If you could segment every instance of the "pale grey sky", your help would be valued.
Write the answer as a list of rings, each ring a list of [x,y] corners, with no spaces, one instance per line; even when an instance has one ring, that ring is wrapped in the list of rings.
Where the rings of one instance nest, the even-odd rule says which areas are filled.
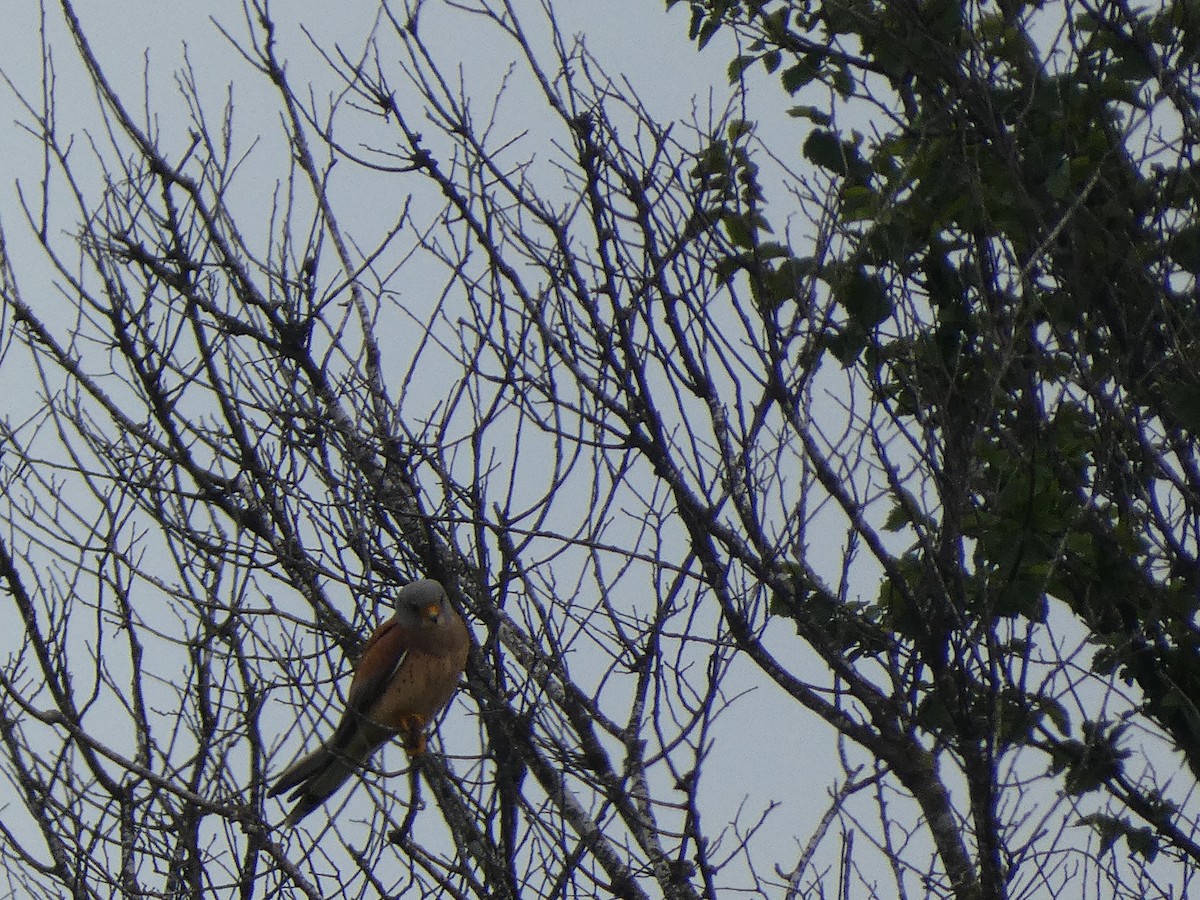
[[[249,151],[238,180],[243,192],[237,199],[253,223],[254,208],[267,209],[277,180],[284,177],[287,148],[280,140],[276,96],[209,21],[210,14],[236,35],[245,34],[240,3],[100,2],[80,4],[83,26],[113,85],[127,98],[141,97],[146,83],[153,124],[167,147],[186,148],[188,124],[174,79],[187,53],[212,116],[219,113],[228,84],[233,86],[235,145]],[[772,879],[774,866],[790,869],[826,803],[826,794],[837,772],[829,730],[751,676],[744,661],[728,684],[734,693],[747,690],[718,721],[705,776],[726,789],[713,791],[705,812],[709,822],[753,824],[768,806],[778,805],[755,843],[754,863]],[[665,15],[659,3],[625,0],[604,3],[569,0],[554,5],[568,35],[582,33],[591,51],[613,76],[624,75],[660,120],[706,118],[711,103],[719,113],[731,94],[724,72],[732,47],[720,38],[699,55],[686,36],[686,6]],[[512,81],[501,102],[509,131],[530,133],[513,150],[514,157],[551,152],[539,132],[544,106],[521,67],[511,67],[516,53],[476,19],[440,4],[428,4],[422,15],[422,34],[452,73],[461,65],[463,82],[475,100],[487,100],[510,69]],[[0,120],[4,127],[0,215],[26,298],[43,310],[60,304],[64,318],[72,315],[71,303],[52,294],[49,270],[24,223],[15,184],[36,203],[42,156],[37,140],[13,124],[28,120],[10,89],[0,90]],[[277,3],[273,11],[281,21],[280,48],[294,82],[314,81],[318,99],[336,84],[299,29],[305,25],[328,46],[337,43],[352,53],[362,46],[375,10],[347,4],[332,15],[328,3]],[[85,132],[103,141],[92,92],[55,9],[49,10],[47,29],[56,79],[59,129],[76,137],[72,152],[86,180],[92,150]],[[25,2],[6,12],[7,26],[0,34],[1,67],[16,89],[37,103],[42,62],[36,5]],[[354,222],[364,243],[393,224],[395,211],[386,187],[343,166],[335,177],[363,181],[358,201],[352,188],[339,189],[335,200],[355,206]],[[796,158],[806,130],[803,123],[780,114],[785,99],[775,82],[762,79],[757,117],[778,131],[777,152]],[[420,317],[422,303],[442,289],[442,275],[416,261],[406,271],[404,302]],[[441,729],[447,751],[469,746],[476,728],[464,703],[455,703]],[[282,744],[275,764],[285,765],[304,736],[289,726],[288,711],[280,707],[263,720]],[[774,641],[781,655],[804,655],[804,648],[782,623]],[[20,418],[22,403],[36,410],[40,398],[32,393],[8,397],[2,415]],[[71,205],[60,195],[53,198],[61,229],[73,228]],[[362,802],[367,794],[354,780],[331,804]],[[130,736],[120,728],[102,737],[126,747]],[[770,211],[777,228],[786,225],[788,209]],[[385,758],[390,766],[401,765],[400,751],[392,748]],[[829,547],[831,565],[842,556],[840,546]],[[536,3],[518,4],[536,17]],[[816,681],[827,678],[819,669],[809,673]]]
[[[140,96],[146,78],[154,123],[167,146],[186,147],[188,124],[173,80],[186,51],[213,116],[219,112],[227,85],[233,84],[235,145],[249,152],[238,181],[243,188],[236,201],[253,223],[256,209],[267,210],[278,179],[284,178],[288,149],[279,136],[276,96],[209,21],[210,14],[238,35],[244,33],[240,3],[93,2],[81,6],[84,27],[113,84],[128,98]],[[708,822],[754,824],[761,811],[778,804],[754,843],[753,862],[760,877],[773,883],[766,895],[780,896],[774,868],[790,869],[828,802],[827,793],[841,769],[831,732],[814,716],[804,713],[738,660],[727,684],[730,695],[746,690],[717,722],[705,776],[722,789],[709,793]],[[589,48],[610,73],[624,75],[660,120],[703,118],[710,103],[722,110],[731,92],[724,73],[734,48],[721,36],[700,54],[686,36],[686,3],[667,14],[652,0],[561,0],[554,5],[567,34],[584,33]],[[39,143],[13,123],[27,119],[10,90],[0,90],[0,122],[4,122],[0,216],[27,300],[44,310],[60,303],[64,319],[72,314],[71,303],[53,296],[48,268],[24,224],[15,186],[19,181],[27,199],[36,201],[41,162]],[[295,83],[312,82],[318,99],[337,88],[299,28],[305,24],[324,44],[359,50],[374,18],[374,8],[295,2],[274,5],[281,22],[280,49]],[[426,6],[421,33],[440,55],[448,73],[461,69],[467,93],[480,103],[492,96],[516,54],[471,16],[440,3]],[[95,102],[55,10],[49,12],[49,36],[58,83],[58,128],[77,136],[74,149],[86,173],[91,152],[84,131],[97,129]],[[387,181],[342,167],[335,199],[351,214],[365,246],[394,224],[396,207],[404,198]],[[37,100],[42,67],[36,6],[25,2],[6,12],[6,29],[0,32],[0,66],[18,90]],[[798,163],[808,123],[782,114],[791,102],[773,80],[752,69],[754,106],[748,110],[775,154]],[[512,151],[514,158],[553,156],[539,125],[546,122],[543,104],[519,65],[501,102],[502,127],[521,139]],[[403,305],[420,319],[445,284],[444,273],[418,259],[405,268]],[[784,620],[769,629],[769,647],[813,682],[829,683],[823,666],[805,662],[807,651]],[[467,702],[455,701],[440,731],[448,753],[471,745],[478,731]],[[829,515],[828,545],[809,548],[814,566],[836,583],[845,549],[836,516]],[[291,759],[304,737],[279,705],[263,719],[282,745],[274,762],[277,769]],[[788,208],[788,194],[774,190],[768,215],[776,228],[803,239],[806,217],[799,207]],[[848,415],[837,396],[848,384],[833,371],[823,410],[832,433]],[[854,573],[851,594],[874,595],[878,572],[863,554]],[[34,392],[8,392],[0,415],[18,418],[40,402]],[[353,782],[332,804],[366,802],[368,788]],[[384,325],[384,337],[401,344],[411,338],[400,317]],[[914,815],[910,805],[896,799],[892,811],[905,822]],[[19,634],[0,634],[0,655],[11,649]],[[832,866],[838,842],[829,841],[821,863]],[[61,228],[72,228],[69,206],[59,205]],[[400,750],[392,748],[386,758],[389,768],[401,765]],[[518,6],[536,18],[539,4],[524,1]],[[780,177],[763,158],[764,178]],[[367,815],[356,827],[366,842]],[[420,197],[416,196],[415,219],[423,221]],[[587,671],[588,661],[580,658],[576,671]]]

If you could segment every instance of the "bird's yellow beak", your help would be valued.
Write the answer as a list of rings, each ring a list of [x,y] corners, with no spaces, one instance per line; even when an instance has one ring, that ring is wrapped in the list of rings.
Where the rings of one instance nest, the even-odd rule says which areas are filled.
[[[437,622],[439,618],[441,610],[441,603],[433,603],[422,608],[421,612],[424,619],[431,623]]]

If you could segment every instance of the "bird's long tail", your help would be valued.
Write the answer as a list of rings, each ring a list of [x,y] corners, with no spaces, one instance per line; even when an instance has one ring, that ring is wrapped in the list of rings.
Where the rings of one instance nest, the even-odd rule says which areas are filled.
[[[315,751],[298,759],[282,773],[267,795],[276,796],[293,790],[288,799],[296,803],[284,821],[289,825],[295,825],[330,797],[373,752],[386,737],[386,732],[382,734],[366,734],[360,729],[344,747],[337,747],[337,736]]]

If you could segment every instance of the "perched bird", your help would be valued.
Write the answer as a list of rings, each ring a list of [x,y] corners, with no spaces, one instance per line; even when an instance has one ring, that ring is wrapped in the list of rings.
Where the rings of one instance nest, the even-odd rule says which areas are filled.
[[[371,635],[355,668],[345,713],[333,736],[315,751],[296,760],[279,777],[268,796],[275,796],[294,790],[288,799],[296,802],[285,822],[293,826],[333,794],[359,766],[364,764],[384,742],[399,734],[411,757],[425,753],[425,725],[450,701],[465,668],[470,644],[467,626],[451,605],[443,587],[437,580],[423,579],[404,586],[396,596],[396,614]]]

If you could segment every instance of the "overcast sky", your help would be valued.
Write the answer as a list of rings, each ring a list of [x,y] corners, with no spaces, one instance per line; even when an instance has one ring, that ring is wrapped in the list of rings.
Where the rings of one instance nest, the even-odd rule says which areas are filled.
[[[219,110],[232,83],[237,139],[249,153],[240,179],[245,191],[238,199],[252,221],[256,206],[266,209],[288,152],[275,123],[278,97],[238,54],[209,18],[210,14],[239,37],[246,32],[239,3],[90,2],[80,5],[83,24],[108,75],[126,98],[139,96],[148,83],[148,102],[166,146],[187,147],[187,125],[174,80],[187,55],[213,112]],[[768,875],[776,864],[789,870],[827,802],[827,791],[838,774],[837,749],[823,724],[779,697],[740,661],[729,689],[759,685],[732,705],[717,728],[711,765],[728,789],[713,795],[709,821],[756,821],[758,812],[778,804],[756,846],[756,860]],[[722,109],[731,93],[724,73],[735,48],[720,36],[702,53],[686,38],[688,11],[684,3],[668,14],[652,0],[561,0],[554,5],[567,33],[583,33],[591,50],[612,74],[624,74],[653,114],[663,121],[703,118],[710,104]],[[42,162],[39,142],[19,127],[27,118],[11,89],[0,90],[0,122],[4,123],[0,188],[0,216],[27,300],[44,310],[54,303],[48,268],[26,228],[16,189],[19,182],[27,198],[36,198]],[[280,45],[294,83],[332,84],[333,80],[299,28],[306,25],[327,47],[337,44],[352,52],[361,47],[375,14],[371,4],[346,4],[278,2],[273,10],[281,21]],[[469,94],[487,97],[510,72],[515,53],[474,18],[440,3],[429,3],[422,17],[422,33],[452,71],[460,65]],[[96,128],[95,102],[55,10],[47,17],[58,88],[60,129],[77,136],[74,152],[84,159],[91,153],[84,130]],[[0,67],[19,92],[38,100],[43,63],[35,4],[21,3],[6,11],[6,28],[0,31]],[[786,159],[798,159],[808,125],[782,113],[791,102],[774,81],[751,69],[756,88],[749,113],[774,151]],[[546,121],[544,106],[518,68],[501,105],[512,133],[532,132],[524,146],[538,147],[537,123]],[[356,194],[352,174],[349,188],[338,193],[341,203],[353,202],[355,223],[366,234],[384,231],[395,223],[395,198],[365,182]],[[417,305],[443,288],[441,275],[415,264],[407,274],[405,301]],[[784,621],[771,625],[770,647],[789,663],[807,652]],[[442,727],[446,746],[466,745],[475,726],[466,720],[466,704],[458,703]],[[814,566],[836,579],[844,551],[836,531],[830,531],[828,547],[813,546]],[[802,233],[805,220],[801,209],[778,205],[767,211],[776,228]],[[276,762],[286,764],[304,736],[287,728],[287,710],[280,709],[275,720],[286,742]],[[33,393],[10,392],[0,413],[16,417],[39,402]],[[854,574],[857,591],[873,594],[878,575],[868,563]],[[828,674],[799,664],[801,674],[821,682]],[[826,410],[831,419],[844,414],[833,396]],[[19,634],[0,635],[0,651],[7,650]],[[72,314],[70,302],[60,301],[64,318]],[[788,194],[768,191],[782,205]],[[765,178],[773,177],[763,159]]]
[[[187,146],[187,126],[174,80],[186,53],[214,112],[220,109],[227,86],[232,83],[238,139],[249,150],[257,131],[265,136],[246,161],[242,176],[246,206],[265,202],[282,173],[276,97],[209,20],[210,14],[239,36],[245,33],[240,4],[93,1],[79,6],[93,48],[114,85],[128,98],[140,96],[148,83],[148,103],[166,146]],[[834,747],[818,721],[799,712],[793,703],[773,702],[772,688],[760,686],[737,702],[720,722],[711,767],[728,774],[728,792],[714,799],[710,822],[731,821],[745,803],[742,818],[749,823],[771,804],[780,804],[758,844],[758,864],[790,868],[825,804],[826,793],[835,774]],[[686,3],[667,15],[660,3],[643,0],[564,0],[555,6],[567,33],[584,33],[588,46],[611,73],[626,75],[652,113],[662,120],[704,118],[711,103],[720,111],[730,95],[724,70],[734,50],[720,37],[701,54],[687,39]],[[0,215],[28,302],[61,303],[64,317],[72,314],[70,303],[51,298],[49,271],[25,225],[16,183],[28,199],[36,198],[42,161],[38,140],[18,126],[27,119],[11,89],[0,90],[0,119],[4,124]],[[274,11],[284,25],[279,40],[294,82],[331,80],[297,26],[306,25],[327,45],[360,48],[375,13],[371,5],[341,4],[334,15],[328,3],[276,3]],[[467,90],[492,91],[510,69],[515,53],[478,28],[478,20],[440,4],[430,4],[422,15],[422,34],[446,61],[461,65]],[[96,130],[95,100],[54,8],[48,14],[49,41],[58,85],[58,128],[78,137],[73,152],[85,158],[91,153],[84,130]],[[0,65],[17,90],[37,102],[43,65],[35,4],[21,2],[6,10],[6,28],[0,31]],[[781,156],[797,155],[804,136],[804,125],[781,114],[786,99],[773,80],[763,80],[753,117],[772,130]],[[543,106],[517,69],[505,102],[513,131],[536,129]],[[356,214],[366,232],[377,210],[380,230],[394,223],[394,208],[369,194]],[[784,624],[774,639],[784,656],[805,652]],[[22,402],[35,409],[38,399],[33,393],[8,397],[4,415],[19,416]],[[443,730],[451,747],[456,724],[467,731],[473,727],[450,716]],[[279,762],[297,749],[293,730]],[[789,219],[785,209],[771,215],[778,228]],[[841,560],[841,547],[829,547],[830,561]],[[415,298],[423,292],[419,279],[408,287]],[[750,679],[734,678],[730,685],[750,684]]]

